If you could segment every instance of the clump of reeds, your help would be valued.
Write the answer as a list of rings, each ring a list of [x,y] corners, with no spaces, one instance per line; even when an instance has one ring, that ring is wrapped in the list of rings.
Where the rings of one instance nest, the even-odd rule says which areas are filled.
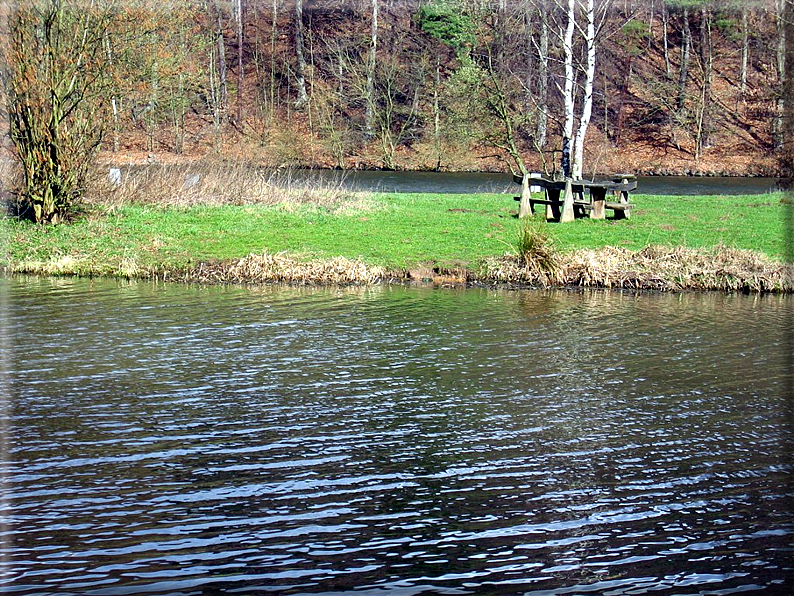
[[[99,168],[92,173],[86,189],[86,199],[93,202],[115,205],[124,204],[152,204],[172,207],[202,205],[238,205],[259,204],[292,206],[307,205],[335,211],[353,208],[363,210],[371,208],[371,197],[369,193],[354,192],[345,188],[343,176],[328,178],[298,174],[297,170],[288,168],[270,170],[242,162],[235,163],[202,161],[187,165],[173,165],[155,164],[118,169],[115,180],[109,174],[110,168]]]
[[[185,276],[188,281],[215,283],[278,283],[324,285],[374,284],[384,280],[389,276],[384,268],[365,264],[361,261],[338,257],[326,260],[301,261],[282,254],[272,254],[264,253],[250,255],[241,259],[229,262],[203,263]]]
[[[518,229],[514,245],[510,246],[512,253],[500,258],[487,260],[484,265],[481,281],[493,283],[515,283],[546,286],[558,283],[560,271],[560,255],[554,244],[553,240],[539,225],[528,222]]]
[[[520,265],[532,271],[538,276],[553,279],[559,269],[559,263],[558,252],[551,237],[537,226],[527,223],[519,229],[516,244],[518,261]]]
[[[794,292],[794,267],[774,260],[761,253],[721,246],[713,249],[696,249],[681,247],[649,246],[639,251],[631,251],[625,248],[607,247],[594,250],[586,249],[560,254],[554,280],[556,284],[566,286],[642,289],[669,291],[692,290],[713,290],[737,292]],[[486,261],[477,279],[486,283],[509,283],[544,284],[546,277],[527,268],[518,257],[511,255]]]

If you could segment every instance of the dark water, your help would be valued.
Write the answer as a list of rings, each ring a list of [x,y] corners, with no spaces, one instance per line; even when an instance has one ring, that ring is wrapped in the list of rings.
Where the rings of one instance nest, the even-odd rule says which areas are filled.
[[[269,172],[276,184],[309,181],[313,183],[318,181],[332,185],[340,185],[350,190],[405,193],[441,193],[454,194],[477,193],[517,193],[521,188],[512,181],[512,176],[508,174],[453,172],[358,171],[345,171],[297,169],[284,173]],[[779,190],[780,181],[775,178],[749,177],[638,176],[638,193],[656,195],[730,195],[763,194]],[[186,167],[185,183],[191,185],[197,172]],[[143,167],[124,168],[133,175],[147,169]]]
[[[507,174],[362,171],[343,173],[328,171],[305,171],[300,175],[331,180],[342,180],[347,187],[357,190],[424,193],[428,192],[449,193],[515,193],[521,189],[512,182],[512,176]],[[762,194],[778,190],[778,180],[773,178],[729,177],[643,176],[639,176],[637,193],[660,195],[721,195]]]
[[[253,289],[17,278],[1,281],[7,420],[5,507],[2,541],[5,571],[0,590],[12,594],[517,594],[789,594],[794,584],[794,520],[791,503],[791,298],[687,294],[681,295],[405,289]]]

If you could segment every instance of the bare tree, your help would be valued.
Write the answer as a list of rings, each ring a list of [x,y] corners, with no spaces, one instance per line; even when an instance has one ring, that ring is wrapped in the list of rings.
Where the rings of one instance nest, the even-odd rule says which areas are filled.
[[[303,8],[303,0],[296,0],[295,9],[295,42],[296,64],[296,79],[298,98],[295,104],[296,108],[302,108],[309,102],[306,83],[306,72],[307,68],[305,56],[304,39]]]
[[[373,109],[375,100],[374,80],[377,58],[378,32],[379,0],[371,0],[372,4],[371,21],[371,42],[366,64],[366,96],[365,119],[365,129],[367,136],[372,137],[374,129],[374,113]]]
[[[110,19],[109,12],[93,4],[77,9],[59,0],[29,0],[14,5],[10,11],[3,77],[6,89],[10,135],[15,155],[23,170],[24,186],[20,194],[20,213],[39,222],[57,222],[68,216],[74,201],[80,194],[86,170],[99,145],[103,130],[103,119],[99,113],[103,106],[104,64],[107,56],[104,33]]]
[[[688,78],[691,44],[691,32],[689,22],[689,13],[687,5],[684,3],[682,14],[681,55],[680,60],[677,108],[680,113],[683,109],[685,104],[686,94],[686,87]]]
[[[712,126],[712,90],[713,66],[714,55],[712,37],[712,14],[710,9],[704,5],[701,9],[699,50],[698,54],[701,78],[701,85],[696,112],[695,149],[695,159],[699,160],[704,149],[710,145]]]
[[[547,20],[544,14],[540,14],[540,32],[538,46],[538,67],[537,112],[536,145],[541,152],[545,149],[547,136],[548,114],[548,92],[549,70],[549,29]]]
[[[784,117],[785,100],[783,91],[786,86],[787,71],[786,56],[786,36],[787,32],[786,19],[786,8],[787,0],[775,0],[776,46],[776,50],[775,54],[778,78],[778,88],[776,96],[776,112],[772,126],[774,144],[776,149],[780,150],[783,145],[784,129],[783,125]]]
[[[244,34],[243,25],[244,21],[243,4],[243,0],[236,0],[237,34],[238,81],[237,102],[237,120],[241,126],[243,122],[244,112],[243,92],[245,75],[244,70],[243,50]]]
[[[744,100],[747,88],[747,81],[749,53],[749,39],[748,16],[748,7],[743,4],[741,8],[741,34],[742,38],[741,45],[740,72],[740,98]]]
[[[223,17],[223,10],[218,0],[212,0],[212,4],[215,16],[216,26],[214,33],[216,48],[216,54],[218,95],[218,111],[221,125],[225,122],[227,114],[228,101],[227,69]]]
[[[794,179],[794,77],[791,72],[794,68],[794,0],[785,0],[784,13],[784,19],[786,30],[785,58],[788,71],[785,80],[785,86],[783,92],[783,111],[785,120],[784,124],[783,143],[780,159],[781,174]]]

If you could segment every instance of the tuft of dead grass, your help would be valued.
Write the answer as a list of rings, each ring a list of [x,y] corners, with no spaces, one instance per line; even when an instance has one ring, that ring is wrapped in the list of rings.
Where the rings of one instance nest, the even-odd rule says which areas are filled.
[[[546,286],[550,285],[636,289],[670,291],[695,290],[713,290],[733,292],[794,292],[794,267],[776,261],[761,253],[722,246],[707,250],[676,247],[649,246],[637,252],[622,248],[610,247],[594,250],[582,250],[559,254],[559,268],[550,276],[518,258],[510,255],[486,261],[476,277],[478,281],[486,283],[511,283]]]
[[[535,224],[526,223],[519,229],[516,241],[516,257],[519,266],[523,268],[528,276],[533,278],[545,286],[552,285],[558,277],[560,268],[560,257],[553,240],[547,233]]]
[[[233,262],[203,263],[185,276],[186,281],[208,283],[280,283],[310,285],[365,285],[374,284],[385,280],[389,277],[385,268],[367,265],[360,260],[351,260],[343,257],[305,262],[280,254],[263,253],[250,255]]]
[[[240,162],[197,162],[189,165],[152,164],[118,169],[119,180],[112,181],[107,168],[97,168],[89,178],[85,194],[86,202],[114,206],[128,204],[157,205],[167,207],[188,207],[200,205],[243,205],[258,204],[291,206],[304,205],[317,207],[330,211],[342,211],[352,209],[359,211],[372,210],[371,193],[354,192],[345,189],[343,175],[330,179],[301,175],[296,169],[286,168],[271,170]]]

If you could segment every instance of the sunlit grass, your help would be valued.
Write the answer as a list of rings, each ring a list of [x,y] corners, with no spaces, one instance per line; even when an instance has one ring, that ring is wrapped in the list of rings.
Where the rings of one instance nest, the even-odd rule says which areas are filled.
[[[240,258],[253,253],[286,253],[303,260],[344,257],[387,268],[403,268],[424,262],[443,267],[472,266],[486,258],[507,253],[523,223],[516,220],[517,203],[508,195],[373,194],[367,196],[366,209],[331,209],[304,203],[227,205],[180,205],[168,207],[135,204],[93,205],[71,225],[41,226],[10,219],[3,220],[4,262],[16,270],[21,263],[44,262],[70,263],[77,273],[112,274],[121,270],[155,271],[191,268],[200,262]],[[639,250],[648,245],[679,246],[694,248],[721,246],[759,251],[779,260],[785,255],[782,194],[739,196],[690,196],[670,197],[639,195],[632,197],[635,207],[630,220],[578,221],[568,224],[546,223],[538,212],[532,222],[553,240],[559,251],[610,246]]]

